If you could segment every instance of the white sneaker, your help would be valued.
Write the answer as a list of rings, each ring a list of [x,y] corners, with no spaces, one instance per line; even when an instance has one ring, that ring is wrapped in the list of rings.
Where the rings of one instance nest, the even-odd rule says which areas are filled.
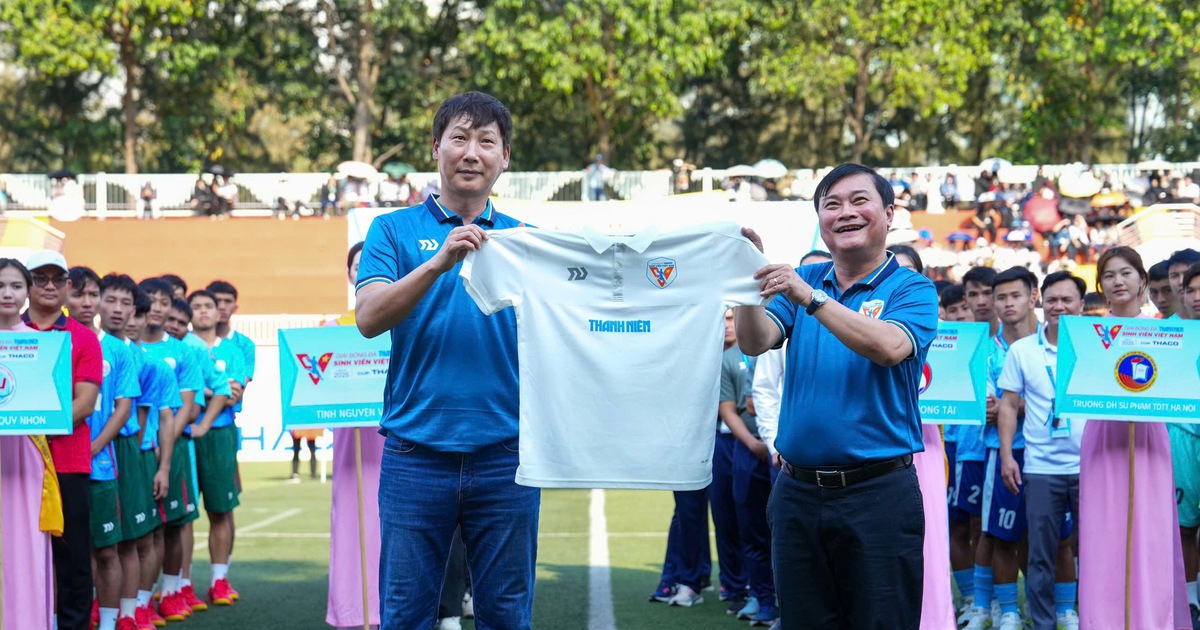
[[[992,627],[992,621],[990,617],[989,611],[979,607],[975,607],[966,613],[966,624],[963,630],[984,630]]]
[[[1000,628],[1002,618],[1001,609],[998,600],[992,599],[990,607],[990,613],[992,625],[993,628]]]
[[[436,630],[462,630],[462,627],[460,617],[450,617],[441,619]]]
[[[1003,613],[1000,618],[1000,624],[997,626],[998,630],[1023,630],[1023,622],[1019,613]]]
[[[704,602],[703,596],[686,585],[680,584],[676,595],[669,600],[669,605],[674,606],[690,607]]]
[[[1057,614],[1057,626],[1058,630],[1079,630],[1080,618],[1075,610],[1070,610]]]
[[[973,614],[975,608],[974,603],[974,598],[972,595],[971,597],[963,598],[956,612],[957,616],[956,625],[961,627],[969,621]]]
[[[462,618],[474,618],[473,607],[473,599],[472,595],[469,591],[464,594],[462,607],[463,611]]]

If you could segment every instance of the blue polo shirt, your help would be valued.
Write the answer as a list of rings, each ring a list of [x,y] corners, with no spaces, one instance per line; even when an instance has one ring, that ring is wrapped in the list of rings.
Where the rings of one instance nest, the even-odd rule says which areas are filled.
[[[938,310],[936,290],[927,278],[899,266],[890,252],[885,262],[869,276],[841,293],[836,280],[833,263],[808,265],[795,270],[810,286],[823,289],[830,297],[850,309],[896,324],[910,338],[915,354],[893,367],[882,367],[849,349],[816,319],[781,295],[765,308],[788,341],[786,367],[776,446],[787,462],[800,467],[845,466],[923,451],[918,398],[919,381],[928,349],[936,335]]]
[[[411,313],[390,331],[392,349],[384,394],[383,431],[439,451],[468,452],[517,437],[519,400],[516,323],[513,308],[484,316],[466,291],[458,274],[462,263],[438,277]],[[442,207],[436,196],[429,197],[424,204],[378,216],[370,226],[361,255],[356,290],[376,282],[393,283],[435,256],[452,229],[462,225],[462,218]],[[495,211],[490,202],[485,211],[473,223],[486,230],[519,227],[519,221]]]

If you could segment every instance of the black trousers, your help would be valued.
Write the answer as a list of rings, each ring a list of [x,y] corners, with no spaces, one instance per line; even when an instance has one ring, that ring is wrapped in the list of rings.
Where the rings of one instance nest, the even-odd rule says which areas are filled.
[[[58,473],[58,479],[61,491],[64,522],[63,537],[52,538],[52,548],[57,587],[57,601],[58,629],[63,630],[90,630],[93,579],[91,561],[90,500],[90,475],[81,473]]]
[[[922,500],[915,469],[909,466],[841,489],[825,489],[780,473],[769,500],[768,513],[772,529],[773,566],[783,629],[890,630],[919,629],[923,587],[923,546],[925,525]]]

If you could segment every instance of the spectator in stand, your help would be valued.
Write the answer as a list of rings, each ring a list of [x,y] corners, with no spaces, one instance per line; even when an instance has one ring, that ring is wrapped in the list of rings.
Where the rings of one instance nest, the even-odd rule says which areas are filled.
[[[1197,203],[1200,199],[1200,185],[1196,184],[1190,175],[1182,178],[1176,190],[1175,196],[1177,200],[1182,202]]]
[[[892,189],[895,197],[899,197],[902,193],[910,191],[910,185],[900,178],[898,171],[894,171],[890,174],[888,182]]]
[[[0,177],[0,216],[4,216],[7,210],[7,206],[11,200],[7,188],[7,181]]]
[[[971,220],[979,238],[986,238],[989,243],[995,243],[997,236],[997,227],[1001,217],[996,211],[990,200],[988,201],[982,201],[976,205],[975,214]]]
[[[275,214],[277,219],[284,220],[285,216],[290,210],[290,215],[293,220],[298,220],[300,217],[300,212],[302,208],[307,209],[307,205],[295,191],[295,185],[288,182],[287,178],[281,178],[277,192]]]
[[[402,200],[399,182],[394,175],[388,174],[386,178],[380,182],[377,197],[378,202],[380,207],[400,207]]]
[[[238,200],[239,190],[237,184],[233,182],[232,176],[228,175],[221,176],[221,185],[217,186],[214,180],[215,192],[219,200],[220,210],[217,217],[224,219],[228,217],[236,205]]]
[[[605,181],[615,171],[605,163],[605,155],[597,153],[593,161],[585,170],[584,179],[588,201],[602,201],[607,200],[605,188]]]
[[[321,192],[320,213],[324,219],[328,220],[330,212],[336,213],[340,189],[338,181],[334,176],[330,176],[327,181],[322,187]]]
[[[157,192],[153,185],[150,181],[146,181],[141,188],[140,193],[140,200],[142,211],[140,218],[145,219],[154,219],[157,213]]]
[[[960,199],[958,191],[958,186],[954,175],[948,173],[939,189],[946,208],[951,209],[955,209]]]
[[[910,192],[914,203],[911,210],[925,211],[928,207],[929,199],[928,195],[929,189],[929,183],[928,179],[922,179],[917,172],[913,171],[911,174]],[[931,174],[925,177],[931,177]]]

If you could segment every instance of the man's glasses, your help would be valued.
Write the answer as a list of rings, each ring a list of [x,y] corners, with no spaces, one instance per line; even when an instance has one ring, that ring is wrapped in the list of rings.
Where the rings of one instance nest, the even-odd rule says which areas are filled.
[[[41,274],[33,274],[31,277],[33,284],[38,287],[46,287],[47,285],[52,283],[57,288],[64,288],[68,282],[68,278],[64,275],[49,276]]]

